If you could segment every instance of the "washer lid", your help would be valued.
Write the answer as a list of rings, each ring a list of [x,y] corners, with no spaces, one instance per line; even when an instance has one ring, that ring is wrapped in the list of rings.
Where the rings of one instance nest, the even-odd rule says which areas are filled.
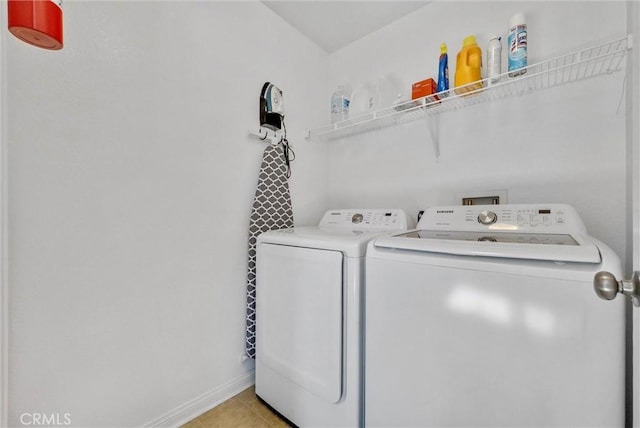
[[[377,238],[374,243],[375,247],[399,250],[409,250],[430,253],[450,254],[464,256],[477,256],[516,259],[541,260],[564,262],[595,263],[601,263],[601,256],[598,248],[586,235],[576,234],[514,233],[485,231],[481,232],[471,231],[414,230],[406,233]]]
[[[377,239],[374,247],[397,249],[466,256],[476,256],[517,259],[542,260],[564,262],[601,263],[601,255],[598,247],[588,236],[584,224],[574,208],[565,204],[515,204],[511,205],[481,205],[432,207],[427,209],[418,224],[418,230],[409,233],[395,234],[391,237]]]

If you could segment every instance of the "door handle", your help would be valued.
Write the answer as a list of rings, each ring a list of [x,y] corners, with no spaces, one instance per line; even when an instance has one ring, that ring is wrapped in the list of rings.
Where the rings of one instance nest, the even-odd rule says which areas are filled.
[[[628,296],[636,307],[640,307],[640,273],[637,271],[634,272],[631,279],[618,281],[612,273],[605,271],[601,271],[595,274],[593,282],[595,291],[598,296],[605,300],[611,300],[615,298],[618,293]]]

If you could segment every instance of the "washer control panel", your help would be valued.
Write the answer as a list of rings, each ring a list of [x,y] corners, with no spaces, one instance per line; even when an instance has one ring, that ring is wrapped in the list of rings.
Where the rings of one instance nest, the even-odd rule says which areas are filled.
[[[478,222],[485,225],[489,225],[495,223],[497,220],[497,215],[495,212],[487,210],[482,210],[484,211],[481,211],[477,218]]]
[[[573,232],[585,232],[584,224],[575,210],[571,206],[563,204],[548,204],[544,205],[532,204],[520,205],[491,205],[435,207],[427,209],[418,224],[418,228],[424,230],[459,230],[472,231],[493,230],[529,232],[566,233]]]
[[[326,212],[319,224],[320,227],[340,227],[350,229],[375,230],[406,230],[408,227],[408,219],[405,212],[400,209],[340,209],[338,210],[331,210]]]

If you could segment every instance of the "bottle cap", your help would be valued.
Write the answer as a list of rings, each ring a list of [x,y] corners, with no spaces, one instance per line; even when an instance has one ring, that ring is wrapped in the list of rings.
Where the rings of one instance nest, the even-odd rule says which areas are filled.
[[[497,35],[492,35],[494,36],[491,36],[489,40],[490,40],[490,41],[495,39],[499,41],[501,40],[501,37]]]
[[[440,46],[440,53],[442,54],[447,53],[447,45],[444,43],[443,42]]]
[[[525,18],[524,13],[520,12],[521,13],[517,13],[510,18],[509,23],[509,27],[511,28],[513,27],[525,25]]]
[[[463,39],[463,47],[477,44],[475,35],[469,35]]]

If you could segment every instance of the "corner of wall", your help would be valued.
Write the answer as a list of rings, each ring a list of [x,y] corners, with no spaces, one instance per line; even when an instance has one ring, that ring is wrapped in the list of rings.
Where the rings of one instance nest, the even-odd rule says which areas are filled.
[[[145,424],[144,427],[169,427],[180,426],[192,420],[217,406],[223,402],[241,392],[255,383],[255,369],[250,371],[223,384],[181,405],[156,419]]]

